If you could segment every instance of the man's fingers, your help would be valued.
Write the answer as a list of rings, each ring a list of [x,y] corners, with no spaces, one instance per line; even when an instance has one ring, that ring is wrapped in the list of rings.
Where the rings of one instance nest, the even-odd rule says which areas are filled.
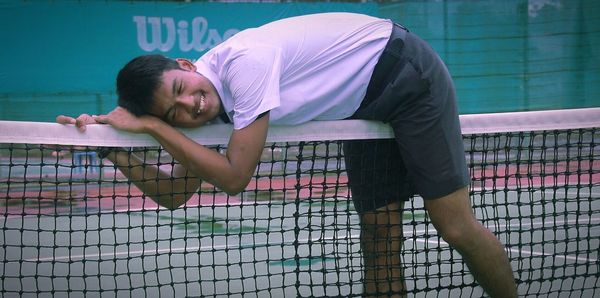
[[[75,118],[63,115],[60,115],[56,117],[56,122],[60,124],[75,124],[76,121]]]
[[[97,115],[99,116],[94,116],[93,118],[97,123],[108,124],[108,120],[109,120],[107,115]]]
[[[86,125],[88,124],[92,124],[96,123],[96,122],[93,117],[87,114],[83,114],[78,117],[77,117],[75,125],[76,125],[81,132],[84,132],[86,129]]]
[[[85,114],[83,114],[75,118],[63,115],[56,116],[56,122],[62,124],[74,124],[78,129],[78,130],[82,132],[86,131],[86,126],[89,124],[96,124],[98,123],[107,124],[109,119],[106,115],[98,115],[100,116]]]

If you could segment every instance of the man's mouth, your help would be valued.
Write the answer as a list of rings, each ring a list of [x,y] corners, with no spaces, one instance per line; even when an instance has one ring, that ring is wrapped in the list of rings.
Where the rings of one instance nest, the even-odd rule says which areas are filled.
[[[196,113],[197,116],[201,114],[204,110],[206,105],[206,99],[204,94],[201,94],[200,99],[200,100]]]

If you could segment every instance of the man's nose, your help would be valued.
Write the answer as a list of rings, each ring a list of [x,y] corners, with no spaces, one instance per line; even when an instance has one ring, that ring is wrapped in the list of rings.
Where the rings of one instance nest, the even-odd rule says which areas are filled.
[[[178,98],[178,104],[186,110],[186,111],[191,112],[192,112],[196,104],[195,102],[195,98],[192,94],[189,94],[185,95],[180,95]]]

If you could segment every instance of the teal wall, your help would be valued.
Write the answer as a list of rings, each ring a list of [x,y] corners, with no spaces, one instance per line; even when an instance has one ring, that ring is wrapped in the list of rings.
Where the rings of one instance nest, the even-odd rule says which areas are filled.
[[[122,1],[0,1],[0,120],[53,121],[56,114],[104,113],[115,107],[114,78],[121,66],[134,56],[147,53],[162,53],[171,57],[186,57],[194,59],[216,43],[239,30],[288,16],[325,11],[353,11],[389,18],[401,23],[430,42],[446,62],[456,82],[461,113],[493,112],[600,106],[600,1],[546,0],[468,1],[407,1],[391,4],[361,3],[191,3]]]
[[[364,4],[342,3],[195,3],[135,1],[39,1],[0,0],[0,66],[0,120],[53,121],[58,114],[77,115],[81,113],[99,114],[109,112],[116,104],[115,77],[120,68],[134,56],[151,53],[161,53],[171,57],[184,57],[194,59],[226,37],[240,30],[290,16],[327,11],[349,11],[377,15],[379,7],[373,3]]]
[[[431,43],[443,58],[455,80],[461,113],[472,113],[535,110],[600,106],[600,1],[590,0],[554,0],[448,1],[410,1],[380,6],[380,15],[402,23]]]

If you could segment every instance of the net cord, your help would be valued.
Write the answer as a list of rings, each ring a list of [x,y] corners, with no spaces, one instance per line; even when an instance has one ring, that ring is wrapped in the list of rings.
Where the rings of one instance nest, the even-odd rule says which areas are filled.
[[[0,143],[27,144],[53,144],[83,146],[110,146],[130,147],[159,146],[158,142],[149,135],[123,132],[106,125],[88,125],[85,133],[80,132],[71,125],[44,122],[0,121]],[[460,115],[460,121],[463,134],[495,133],[584,128],[600,127],[600,108],[585,108],[580,109],[537,111]],[[377,121],[359,120],[340,120],[336,121],[312,121],[304,124],[293,126],[271,126],[268,133],[267,142],[316,141],[363,139],[392,138],[394,133],[388,125]],[[233,128],[231,124],[217,124],[193,129],[180,129],[188,137],[203,145],[212,145],[227,144]]]

